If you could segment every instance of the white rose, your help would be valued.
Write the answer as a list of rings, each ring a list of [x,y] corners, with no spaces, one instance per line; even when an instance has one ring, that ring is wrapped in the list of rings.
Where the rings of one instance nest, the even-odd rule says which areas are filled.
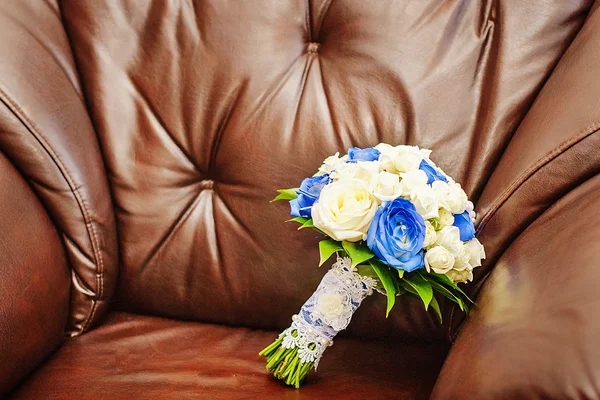
[[[356,171],[358,167],[357,163],[345,163],[338,165],[335,169],[331,171],[330,176],[333,180],[352,179],[356,176]]]
[[[355,178],[363,180],[367,185],[372,192],[375,188],[379,180],[379,174],[381,170],[379,161],[360,161],[356,162],[357,168]]]
[[[317,201],[312,208],[313,225],[335,240],[355,242],[365,239],[370,224],[376,212],[378,205],[377,200],[368,189],[363,181],[356,179],[342,180],[331,183],[323,188]]]
[[[396,147],[398,153],[394,160],[394,166],[398,172],[407,172],[419,169],[420,164],[423,159],[423,155],[420,150],[417,146],[409,146],[401,145]]]
[[[323,319],[326,324],[330,325],[337,330],[341,330],[345,328],[349,322],[352,314],[352,310],[346,298],[342,295],[338,293],[328,293],[326,292],[319,295],[316,302],[316,309]]]
[[[432,222],[426,221],[425,222],[426,231],[423,246],[423,248],[425,248],[434,243],[435,243],[436,239],[436,233],[435,229],[431,223]]]
[[[379,161],[359,161],[343,164],[331,173],[331,178],[335,181],[339,180],[358,179],[363,180],[371,192],[375,187],[378,181],[378,177],[380,169]]]
[[[449,187],[449,191],[448,195],[445,199],[450,211],[454,214],[460,214],[465,211],[468,199],[466,194],[458,183],[450,182],[448,186]]]
[[[383,170],[393,174],[398,172],[394,165],[394,161],[399,153],[398,149],[395,147],[385,143],[381,143],[373,147],[380,152],[379,161]]]
[[[385,171],[379,173],[377,182],[373,191],[373,194],[381,201],[390,201],[396,199],[402,195],[402,188],[400,184],[400,178],[397,174],[393,174]]]
[[[448,250],[455,255],[459,253],[463,245],[462,241],[460,239],[460,232],[458,228],[454,226],[446,226],[437,232],[436,244],[444,247]]]
[[[470,265],[471,256],[470,252],[464,243],[460,248],[460,249],[455,256],[455,261],[454,270],[461,271],[465,269],[470,269],[474,268]]]
[[[346,164],[346,160],[348,159],[348,156],[339,157],[339,151],[333,155],[326,158],[316,174],[314,176],[318,176],[328,174]]]
[[[444,208],[440,208],[439,211],[438,221],[441,227],[449,226],[453,225],[454,221],[454,217],[452,213],[446,209]]]
[[[481,266],[481,260],[486,258],[485,251],[483,245],[475,238],[471,240],[466,242],[465,243],[465,247],[468,251],[470,258],[469,263],[473,268]]]
[[[410,200],[415,206],[417,211],[424,219],[437,218],[439,215],[439,204],[437,195],[429,185],[426,184],[413,188],[410,194]]]
[[[425,172],[421,170],[416,170],[400,174],[401,180],[402,194],[404,196],[410,196],[410,195],[414,188],[421,186],[427,185],[428,178]]]
[[[449,187],[449,183],[439,180],[435,180],[431,185],[432,189],[436,192],[440,203],[440,207],[442,207],[449,210],[450,208],[447,202],[447,197],[448,199],[450,191]]]
[[[373,147],[380,152],[380,155],[385,154],[396,154],[397,152],[396,147],[386,143],[380,143]]]
[[[473,280],[473,274],[472,270],[466,269],[460,271],[455,270],[451,270],[446,273],[446,275],[452,282],[457,283],[465,283]]]
[[[455,261],[453,254],[445,248],[441,246],[436,246],[427,251],[424,258],[425,264],[427,271],[432,270],[436,273],[441,274],[445,274],[453,268]]]

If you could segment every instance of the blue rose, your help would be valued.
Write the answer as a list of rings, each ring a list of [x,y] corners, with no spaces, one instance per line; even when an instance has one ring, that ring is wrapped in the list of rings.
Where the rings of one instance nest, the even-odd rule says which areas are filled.
[[[434,181],[439,180],[444,182],[448,182],[446,176],[442,173],[435,167],[427,161],[428,160],[423,159],[420,164],[419,169],[424,171],[427,176],[428,180],[427,184],[432,184]]]
[[[460,240],[464,242],[473,239],[475,236],[475,228],[468,211],[466,211],[461,214],[454,214],[454,221],[453,225],[459,228],[460,234]]]
[[[357,147],[353,147],[348,150],[348,154],[349,158],[348,162],[365,161],[374,161],[379,159],[380,153],[378,149],[372,148],[361,149]]]
[[[422,248],[424,242],[426,229],[424,219],[418,214],[414,205],[406,199],[399,198],[392,201],[383,203],[376,213],[368,231],[367,240],[367,245],[382,262],[395,268],[409,272],[424,267],[424,252]]]
[[[296,192],[298,196],[297,198],[290,201],[291,215],[295,217],[300,217],[311,218],[311,210],[313,205],[318,198],[323,187],[330,182],[329,174],[326,174],[318,176],[310,177],[303,180],[299,188]]]

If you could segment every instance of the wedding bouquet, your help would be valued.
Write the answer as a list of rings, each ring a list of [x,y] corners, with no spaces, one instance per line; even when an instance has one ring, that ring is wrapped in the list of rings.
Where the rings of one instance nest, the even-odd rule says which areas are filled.
[[[326,348],[332,345],[336,334],[347,327],[353,314],[364,299],[375,291],[387,295],[387,316],[394,305],[396,297],[405,294],[420,297],[426,310],[431,307],[442,322],[442,315],[436,296],[442,296],[456,303],[467,314],[471,300],[456,284],[473,280],[473,271],[485,257],[484,248],[475,237],[474,208],[461,186],[437,167],[430,157],[431,151],[414,146],[381,144],[371,148],[352,148],[341,158],[338,153],[325,159],[315,175],[304,180],[298,188],[277,190],[279,194],[274,200],[289,200],[293,222],[300,223],[299,229],[312,228],[323,238],[319,243],[320,266],[335,253],[338,259],[325,275],[316,290],[292,319],[292,323],[274,342],[258,354],[267,358],[267,370],[287,384],[298,388],[312,368],[316,368]]]

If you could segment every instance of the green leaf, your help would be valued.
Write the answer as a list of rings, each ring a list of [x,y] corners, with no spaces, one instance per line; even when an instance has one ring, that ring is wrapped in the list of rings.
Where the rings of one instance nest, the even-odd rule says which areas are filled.
[[[369,260],[369,263],[381,281],[386,292],[387,300],[386,319],[389,315],[389,313],[393,307],[395,303],[396,292],[396,288],[394,280],[394,276],[391,270],[387,267],[382,265],[374,260]]]
[[[440,307],[438,302],[435,296],[433,296],[430,304],[431,306],[434,310],[436,314],[439,318],[440,323],[442,323],[442,316]]]
[[[343,251],[343,247],[342,247],[341,243],[333,240],[326,239],[319,242],[320,260],[319,267],[332,256],[335,252],[339,251]]]
[[[407,288],[402,285],[403,279],[405,275],[406,271],[402,270],[394,270],[397,272],[398,276],[399,279],[395,279],[398,295],[400,295],[404,294],[408,292],[412,294]],[[415,291],[409,285],[407,286],[411,289],[409,290]],[[416,291],[414,294],[416,295]]]
[[[313,220],[311,219],[309,219],[303,223],[298,229],[299,230],[306,228],[314,228]]]
[[[292,188],[288,189],[280,189],[276,191],[279,193],[275,198],[270,201],[273,202],[281,200],[292,200],[297,198],[297,193],[295,192],[299,189],[297,188]]]
[[[414,288],[405,280],[401,280],[400,285],[408,292],[412,294],[416,297],[420,297]],[[443,296],[448,298],[455,302],[456,302],[451,292],[448,291],[444,293],[439,292],[434,286],[433,288],[435,293],[439,293]],[[435,309],[436,305],[439,309],[439,304],[436,299],[433,295],[430,305]],[[453,297],[448,297],[448,295],[452,296]],[[440,316],[441,318],[441,315],[437,315]],[[436,312],[437,314],[437,309]]]
[[[296,222],[302,224],[300,225],[304,225],[309,219],[304,217],[297,217],[290,219],[284,222]]]
[[[418,274],[412,274],[405,277],[404,276],[404,280],[416,291],[423,302],[426,310],[427,310],[431,301],[433,297],[433,290],[431,284],[420,275]]]
[[[461,309],[468,314],[469,310],[467,306],[462,299],[450,290],[441,284],[435,281],[431,280],[429,282],[434,290],[438,293],[452,301],[458,304]]]
[[[371,259],[375,256],[368,248],[365,244],[361,244],[353,242],[343,241],[342,245],[347,254],[351,258],[353,267],[365,262]]]
[[[431,272],[433,273],[427,274],[429,275],[435,279],[439,280],[442,284],[449,287],[463,295],[465,299],[471,303],[471,304],[475,304],[473,300],[471,300],[465,292],[453,282],[445,275],[435,273]]]
[[[316,227],[315,227],[312,219],[309,219],[305,221],[298,229],[299,230],[307,228],[310,228],[322,235],[327,236],[327,235]]]
[[[407,292],[415,296],[416,297],[420,298],[417,291],[409,284],[404,279],[399,281],[399,286],[401,287]]]

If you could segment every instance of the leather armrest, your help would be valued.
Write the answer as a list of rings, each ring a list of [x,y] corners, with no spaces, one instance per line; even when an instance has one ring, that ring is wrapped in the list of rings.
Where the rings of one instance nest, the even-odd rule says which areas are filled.
[[[600,63],[600,11],[596,2],[581,30],[561,59],[512,138],[475,206],[478,212],[477,235],[486,248],[487,258],[482,267],[474,270],[475,282],[466,289],[472,294],[477,293],[488,274],[507,248],[526,228],[559,199],[584,182],[600,172],[600,81],[597,77]],[[453,310],[449,336],[454,337],[464,319],[464,315],[452,304]]]
[[[102,316],[115,289],[117,274],[117,253],[116,230],[111,198],[106,179],[104,164],[95,133],[88,114],[68,40],[62,22],[57,0],[31,1],[7,0],[0,3],[0,150],[15,167],[38,196],[58,230],[72,274],[70,315],[66,330],[70,335],[77,335],[87,330]]]
[[[541,216],[513,243],[500,259],[483,288],[474,311],[461,331],[445,363],[434,390],[433,398],[438,399],[597,398],[600,385],[600,317],[600,174],[571,192]]]
[[[43,207],[23,178],[0,152],[0,371],[0,398],[4,398],[6,393],[59,345],[63,339],[69,306],[70,272],[59,236]]]
[[[476,205],[478,213],[478,237],[486,247],[488,258],[483,268],[475,270],[477,278],[486,274],[510,244],[527,226],[564,195],[600,171],[600,155],[594,151],[600,144],[600,81],[597,77],[600,63],[600,12],[597,5],[590,12],[584,25],[556,67],[512,138]]]

